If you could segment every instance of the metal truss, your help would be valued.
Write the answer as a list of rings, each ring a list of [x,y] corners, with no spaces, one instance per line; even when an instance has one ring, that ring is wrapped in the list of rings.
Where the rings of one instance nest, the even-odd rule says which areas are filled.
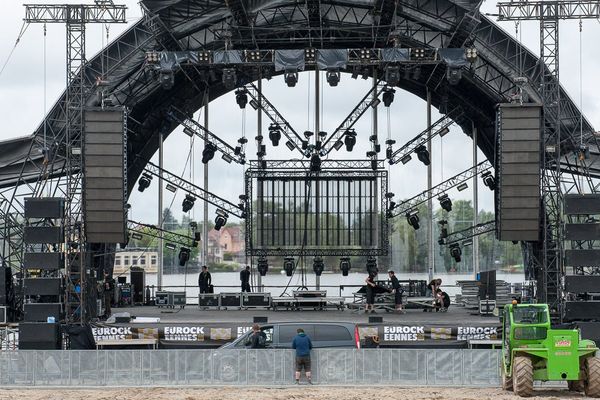
[[[178,244],[191,249],[198,246],[199,242],[198,238],[185,235],[163,229],[151,224],[146,224],[130,220],[129,219],[127,228],[129,232],[152,237],[158,239],[163,238],[167,244],[168,243]]]
[[[251,101],[248,103],[255,109],[261,109],[273,123],[277,125],[283,134],[293,146],[296,149],[302,153],[306,157],[310,157],[310,152],[307,146],[309,140],[304,140],[291,126],[287,120],[283,117],[275,107],[262,93],[254,84],[250,83],[245,87],[247,94],[251,97]]]
[[[475,176],[479,175],[493,167],[489,161],[486,160],[466,170],[431,188],[431,190],[426,190],[412,198],[401,202],[391,209],[388,209],[388,218],[393,218],[405,214],[431,199],[445,193],[455,187],[470,180]]]
[[[249,162],[250,169],[259,170],[264,170],[281,169],[288,170],[293,169],[309,171],[310,169],[310,161],[306,160],[271,160],[259,161],[253,160]],[[327,170],[329,169],[334,170],[373,170],[373,164],[371,160],[339,160],[325,159],[321,161],[321,170]],[[385,169],[385,160],[377,160],[377,170],[381,170]]]
[[[564,274],[564,242],[562,210],[564,189],[561,165],[564,143],[573,141],[578,125],[563,130],[563,125],[569,126],[568,121],[564,121],[564,108],[568,107],[567,97],[563,98],[559,78],[559,19],[596,19],[600,17],[599,2],[558,0],[550,2],[498,2],[498,19],[506,21],[533,20],[540,20],[540,56],[542,63],[542,70],[540,75],[541,95],[543,107],[544,133],[544,168],[542,175],[543,222],[542,227],[542,258],[534,261],[541,267],[543,280],[539,286],[538,293],[541,301],[548,303],[553,318],[562,320],[562,278]]]
[[[173,120],[184,128],[184,132],[190,136],[195,135],[199,137],[204,141],[212,144],[217,150],[223,154],[223,159],[229,161],[233,161],[239,164],[245,164],[245,155],[241,153],[237,155],[234,148],[209,130],[193,119],[188,117],[188,115],[175,107],[172,107],[168,114],[168,117]]]
[[[125,23],[127,6],[112,4],[112,0],[111,3],[90,5],[82,4],[64,5],[66,4],[50,5],[25,5],[26,9],[25,21],[29,23],[55,23],[76,24],[99,23],[114,23],[118,22]]]
[[[494,220],[485,222],[466,228],[462,230],[450,233],[444,240],[443,245],[449,246],[455,244],[460,244],[465,241],[477,236],[490,232],[494,232],[496,228],[495,221]]]
[[[162,179],[186,192],[194,197],[199,198],[225,211],[242,219],[246,218],[246,215],[244,211],[240,206],[235,204],[212,193],[208,192],[192,183],[187,181],[176,175],[148,161],[143,171],[160,178],[162,173]]]
[[[447,130],[462,113],[461,109],[454,109],[433,123],[430,128],[427,128],[412,139],[403,146],[392,153],[392,156],[389,160],[389,164],[396,164],[409,154],[413,153],[416,148],[427,143],[440,134],[444,135],[443,131]]]
[[[360,118],[370,107],[374,107],[380,101],[379,97],[387,86],[383,81],[383,79],[379,79],[376,85],[373,85],[372,87],[365,95],[351,112],[344,120],[324,142],[321,151],[321,155],[328,155],[335,147],[336,143],[344,138],[348,129],[352,128],[354,125]]]
[[[365,257],[374,256],[384,256],[388,253],[382,249],[357,248],[320,248],[316,249],[308,248],[304,249],[296,248],[284,249],[286,248],[272,248],[270,249],[254,249],[245,253],[249,256],[258,257],[280,256],[299,257],[308,256],[312,257],[321,256],[360,256]]]

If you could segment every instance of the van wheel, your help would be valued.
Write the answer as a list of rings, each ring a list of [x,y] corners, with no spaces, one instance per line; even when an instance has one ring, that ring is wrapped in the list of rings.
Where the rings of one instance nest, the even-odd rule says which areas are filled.
[[[529,357],[519,356],[514,358],[513,373],[513,386],[515,394],[516,394],[522,397],[530,397],[533,393],[533,368],[532,361]]]
[[[584,364],[585,370],[584,391],[586,396],[591,397],[600,397],[600,359],[593,357],[587,357]]]

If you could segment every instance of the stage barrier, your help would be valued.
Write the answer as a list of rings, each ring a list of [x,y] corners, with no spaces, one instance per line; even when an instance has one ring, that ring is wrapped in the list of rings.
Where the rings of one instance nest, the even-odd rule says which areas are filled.
[[[111,350],[93,351],[0,351],[0,387],[22,386],[138,386],[227,385],[293,385],[294,353],[290,350],[244,350]],[[436,349],[322,349],[313,351],[313,382],[324,385],[370,385],[431,386],[469,386],[490,387],[499,385],[500,352],[496,350]]]

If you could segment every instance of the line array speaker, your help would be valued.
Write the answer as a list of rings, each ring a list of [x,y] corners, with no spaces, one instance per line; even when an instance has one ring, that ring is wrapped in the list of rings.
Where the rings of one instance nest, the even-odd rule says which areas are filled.
[[[25,253],[24,258],[24,268],[29,270],[32,269],[38,269],[48,271],[54,271],[60,269],[64,266],[64,261],[62,253],[54,252],[46,252],[42,253]]]
[[[600,275],[566,275],[565,278],[565,291],[571,293],[600,293]]]
[[[61,292],[61,278],[25,278],[24,281],[24,294],[27,296],[60,296]]]
[[[564,210],[565,214],[570,215],[575,215],[600,214],[600,194],[564,194]]]
[[[64,198],[25,198],[24,207],[24,218],[41,218],[62,219],[64,216],[64,205],[65,203]]]
[[[24,314],[26,322],[47,322],[48,317],[54,317],[57,322],[61,319],[62,307],[62,303],[28,303],[24,305]]]
[[[497,186],[496,200],[497,216],[497,235],[500,240],[509,241],[538,241],[540,234],[540,196],[541,118],[541,105],[533,104],[510,104],[500,104],[497,117],[498,149],[496,166]]]
[[[24,231],[24,242],[27,244],[54,244],[63,242],[63,229],[59,226],[44,226],[40,227],[36,226],[25,226]]]
[[[59,324],[55,323],[24,322],[19,324],[19,350],[52,350],[61,349],[61,343],[59,331]]]
[[[600,249],[570,249],[565,251],[565,265],[575,267],[595,267],[600,266]]]
[[[126,141],[125,111],[122,107],[113,109],[86,109],[85,114],[85,144],[84,148],[85,166],[84,215],[86,236],[88,243],[124,243],[126,235]]]

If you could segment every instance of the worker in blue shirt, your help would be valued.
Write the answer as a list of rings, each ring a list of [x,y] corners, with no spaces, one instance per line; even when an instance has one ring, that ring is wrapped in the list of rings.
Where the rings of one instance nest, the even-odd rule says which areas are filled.
[[[292,348],[296,350],[296,357],[295,361],[296,367],[295,376],[296,384],[299,384],[301,372],[303,367],[305,372],[308,383],[312,385],[311,376],[311,363],[310,352],[312,348],[312,344],[311,339],[307,336],[302,328],[298,328],[297,333],[292,342]]]

